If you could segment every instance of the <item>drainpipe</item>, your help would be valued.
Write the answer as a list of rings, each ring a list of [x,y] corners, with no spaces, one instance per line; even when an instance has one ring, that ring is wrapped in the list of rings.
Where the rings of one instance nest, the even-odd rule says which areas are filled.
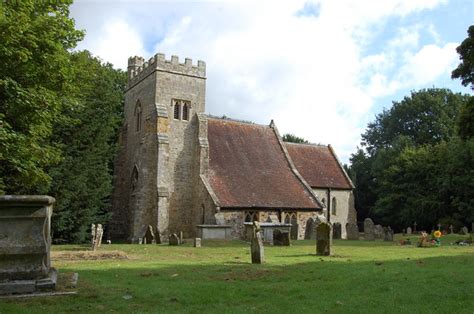
[[[328,198],[327,205],[327,213],[328,211],[327,218],[328,222],[331,222],[330,215],[331,217],[331,188],[328,188],[327,191]]]

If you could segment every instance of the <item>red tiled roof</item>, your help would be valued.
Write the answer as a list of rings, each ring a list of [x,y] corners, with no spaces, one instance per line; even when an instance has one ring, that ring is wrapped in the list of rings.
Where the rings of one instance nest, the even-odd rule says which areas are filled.
[[[293,172],[290,167],[273,129],[268,126],[259,125],[227,120],[208,118],[209,159],[209,181],[212,188],[217,197],[222,208],[230,207],[247,208],[267,208],[320,209],[321,207],[315,200]]]
[[[331,148],[327,146],[306,144],[284,143],[293,162],[296,168],[301,175],[308,183],[312,188],[326,188],[349,189],[353,188],[351,183],[344,173]]]

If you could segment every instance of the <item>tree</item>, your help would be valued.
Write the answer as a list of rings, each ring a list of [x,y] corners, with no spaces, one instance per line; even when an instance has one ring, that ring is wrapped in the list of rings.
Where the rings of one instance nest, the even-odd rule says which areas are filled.
[[[309,142],[303,138],[296,136],[292,134],[284,134],[282,138],[283,141],[286,142],[299,143],[308,144]]]
[[[456,50],[460,56],[461,62],[456,69],[452,71],[452,79],[461,79],[462,84],[465,86],[471,85],[471,89],[474,89],[474,25],[471,25],[468,29],[468,36],[456,49]]]
[[[0,193],[37,193],[46,191],[51,180],[46,169],[60,160],[60,151],[55,143],[50,141],[53,123],[58,117],[65,102],[65,97],[70,89],[70,61],[68,49],[72,49],[84,34],[74,29],[74,22],[69,16],[69,6],[71,1],[54,2],[26,0],[24,1],[0,1],[0,8],[0,89]]]
[[[456,133],[457,118],[461,105],[467,103],[470,97],[467,95],[456,94],[447,89],[430,88],[414,92],[408,97],[399,102],[393,102],[393,106],[389,110],[384,110],[381,114],[377,115],[376,120],[368,125],[367,129],[362,136],[362,144],[367,150],[369,154],[374,155],[378,149],[390,147],[396,141],[397,137],[402,136],[409,138],[416,145],[435,144],[453,137]]]
[[[63,107],[62,118],[56,122],[53,133],[53,138],[55,142],[59,143],[63,153],[63,159],[59,164],[51,168],[49,173],[53,179],[50,194],[56,197],[57,201],[53,215],[52,225],[55,238],[60,238],[73,242],[81,242],[87,239],[89,227],[93,223],[104,223],[108,220],[106,213],[109,205],[112,188],[113,162],[116,152],[116,145],[118,138],[118,131],[122,124],[123,98],[125,88],[126,76],[124,72],[113,69],[111,64],[103,64],[86,51],[71,54],[74,89],[71,100],[71,106]]]

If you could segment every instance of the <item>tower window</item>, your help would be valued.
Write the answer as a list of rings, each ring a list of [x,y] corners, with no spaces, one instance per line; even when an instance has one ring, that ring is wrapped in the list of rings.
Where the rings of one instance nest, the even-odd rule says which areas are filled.
[[[175,100],[174,103],[174,119],[178,119],[178,120],[180,119],[181,107],[180,101]]]
[[[135,165],[132,172],[131,181],[131,190],[133,193],[136,189],[138,184],[138,169],[136,165]]]
[[[183,106],[182,119],[185,120],[189,120],[189,110],[188,103],[186,102],[182,102],[184,103]]]
[[[142,114],[142,110],[140,101],[137,101],[137,103],[135,109],[135,118],[136,130],[138,133],[141,129]]]

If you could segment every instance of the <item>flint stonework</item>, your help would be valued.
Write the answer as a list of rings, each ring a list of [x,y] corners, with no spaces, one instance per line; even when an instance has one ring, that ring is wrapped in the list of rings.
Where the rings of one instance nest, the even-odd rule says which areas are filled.
[[[19,196],[5,195],[0,197],[0,294],[27,293],[43,289],[54,289],[56,282],[56,271],[51,267],[50,260],[51,237],[50,232],[52,210],[55,199],[48,196]]]

